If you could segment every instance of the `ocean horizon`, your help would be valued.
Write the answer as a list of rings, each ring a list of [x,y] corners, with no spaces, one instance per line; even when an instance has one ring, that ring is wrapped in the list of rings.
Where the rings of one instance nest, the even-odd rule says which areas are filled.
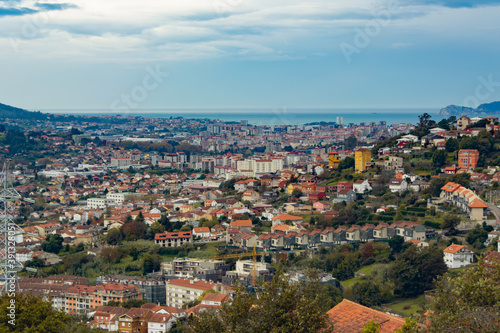
[[[346,109],[284,108],[267,109],[261,108],[206,109],[192,109],[170,109],[116,110],[116,111],[92,109],[58,110],[39,110],[43,112],[57,114],[111,116],[138,116],[148,118],[171,118],[182,117],[188,119],[210,119],[233,122],[245,120],[252,125],[272,125],[276,126],[289,125],[301,125],[316,122],[337,122],[337,117],[343,117],[343,124],[355,123],[354,124],[385,121],[388,125],[405,123],[418,124],[418,116],[427,112],[437,122],[446,117],[435,114],[438,109],[432,108],[405,109],[401,108],[378,108],[366,109],[360,108]]]

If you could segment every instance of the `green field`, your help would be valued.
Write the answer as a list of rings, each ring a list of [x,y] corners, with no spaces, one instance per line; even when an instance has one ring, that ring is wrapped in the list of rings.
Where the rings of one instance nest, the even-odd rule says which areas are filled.
[[[391,309],[398,313],[404,314],[405,316],[409,316],[414,314],[421,310],[422,310],[422,305],[428,303],[424,295],[421,295],[416,298],[406,299],[399,302],[397,301],[385,304],[383,306]]]
[[[348,280],[342,281],[341,280],[341,284],[344,288],[348,288],[353,286],[356,282],[360,282],[364,279],[363,276],[359,276]],[[377,263],[363,267],[356,272],[357,273],[363,273],[367,276],[370,275],[374,268],[380,265],[385,265],[383,264],[378,264]]]

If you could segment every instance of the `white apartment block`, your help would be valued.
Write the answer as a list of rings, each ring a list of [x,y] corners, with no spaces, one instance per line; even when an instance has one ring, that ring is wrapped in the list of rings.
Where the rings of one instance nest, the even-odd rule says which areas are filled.
[[[176,280],[171,280],[166,283],[166,305],[174,307],[180,309],[184,308],[186,303],[193,301],[199,298],[205,291],[212,290],[221,291],[225,294],[225,290],[224,286],[209,282],[199,280],[191,279],[174,279]]]
[[[107,202],[105,198],[91,198],[87,199],[87,208],[92,209],[105,209],[107,205]]]
[[[273,158],[269,159],[259,159],[237,160],[237,170],[240,172],[250,172],[254,175],[261,173],[274,173],[283,170],[284,162],[282,158]]]

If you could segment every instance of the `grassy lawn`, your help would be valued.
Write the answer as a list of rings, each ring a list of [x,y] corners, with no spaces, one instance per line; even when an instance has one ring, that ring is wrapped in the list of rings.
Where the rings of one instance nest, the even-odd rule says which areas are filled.
[[[431,173],[430,171],[426,170],[418,170],[413,172],[417,175],[430,175]]]
[[[356,282],[360,282],[363,280],[363,276],[359,276],[348,280],[342,281],[341,280],[341,285],[346,288],[352,287]],[[374,268],[382,264],[375,263],[375,264],[370,265],[363,267],[356,272],[357,273],[364,273],[364,275],[370,275]]]
[[[399,302],[395,302],[383,304],[384,307],[387,307],[397,312],[406,315],[404,316],[409,316],[421,310],[421,304],[427,303],[424,294],[416,298],[406,299]]]

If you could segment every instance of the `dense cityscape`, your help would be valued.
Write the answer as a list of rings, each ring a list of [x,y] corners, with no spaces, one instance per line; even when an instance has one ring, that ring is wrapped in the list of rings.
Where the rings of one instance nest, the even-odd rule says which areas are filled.
[[[246,296],[256,304],[281,283],[297,293],[312,292],[307,302],[314,310],[305,321],[312,332],[333,325],[335,330],[361,331],[369,326],[420,329],[441,329],[463,313],[454,308],[453,316],[436,302],[449,291],[442,281],[473,273],[489,274],[500,258],[498,193],[500,177],[500,156],[496,149],[500,128],[497,117],[450,117],[437,123],[424,113],[415,124],[388,125],[380,123],[344,124],[340,116],[335,123],[265,126],[205,119],[124,117],[120,116],[78,116],[73,119],[4,119],[0,125],[5,181],[20,196],[6,204],[16,211],[12,221],[23,230],[16,235],[16,260],[21,264],[18,274],[18,291],[40,297],[51,309],[72,316],[74,323],[92,331],[157,333],[170,331],[215,332],[221,327]],[[215,310],[227,315],[215,324],[208,319]]]

